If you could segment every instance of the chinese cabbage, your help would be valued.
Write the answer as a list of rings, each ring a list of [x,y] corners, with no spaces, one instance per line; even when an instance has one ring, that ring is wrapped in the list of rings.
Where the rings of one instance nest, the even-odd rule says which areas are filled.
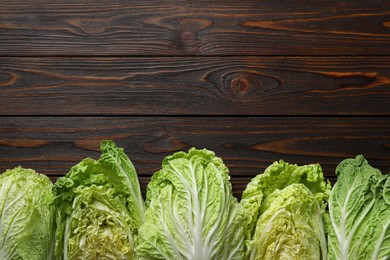
[[[33,260],[52,259],[53,247],[52,243],[54,227],[54,209],[51,204],[54,197],[52,191],[52,184],[50,180],[47,176],[37,173],[31,169],[25,169],[21,167],[17,167],[0,175],[0,259],[5,260]]]
[[[264,173],[257,176],[247,185],[242,197],[241,204],[245,207],[248,220],[246,227],[246,236],[250,259],[326,259],[327,255],[326,238],[322,217],[330,188],[330,184],[324,180],[322,171],[319,164],[299,166],[287,163],[282,160],[274,163],[266,169]]]
[[[140,228],[137,240],[136,252],[139,259],[191,259],[195,260],[222,259],[243,259],[245,252],[243,231],[245,218],[243,209],[232,194],[232,189],[229,180],[228,170],[220,158],[216,157],[213,152],[206,150],[198,150],[193,148],[187,153],[179,152],[164,159],[161,170],[154,174],[147,190],[147,201],[148,207],[146,211],[144,224]]]
[[[345,159],[336,168],[337,181],[330,193],[329,206],[329,214],[327,225],[329,233],[328,237],[329,259],[351,260],[358,259],[390,259],[390,175],[382,175],[378,169],[371,167],[363,156],[359,155],[354,159]]]
[[[145,207],[141,193],[136,172],[129,159],[121,148],[116,147],[115,143],[111,141],[103,141],[101,145],[102,155],[98,161],[89,158],[85,159],[77,165],[71,168],[70,172],[64,177],[58,179],[54,186],[57,224],[55,259],[134,259],[134,240],[142,221]]]

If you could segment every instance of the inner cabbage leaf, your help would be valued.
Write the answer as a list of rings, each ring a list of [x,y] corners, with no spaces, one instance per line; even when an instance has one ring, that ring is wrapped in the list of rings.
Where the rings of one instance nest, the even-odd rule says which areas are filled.
[[[308,188],[302,184],[292,184],[282,190],[276,190],[268,199],[267,207],[262,208],[260,216],[258,220],[254,235],[250,259],[285,260],[326,259],[326,252],[322,248],[326,248],[326,241],[322,218],[322,210],[318,202]]]
[[[323,216],[330,190],[330,183],[325,181],[320,164],[313,164],[301,166],[280,161],[275,162],[266,169],[264,173],[253,178],[244,191],[241,202],[245,209],[248,220],[246,224],[246,242],[249,252],[248,259],[327,259],[327,250]]]

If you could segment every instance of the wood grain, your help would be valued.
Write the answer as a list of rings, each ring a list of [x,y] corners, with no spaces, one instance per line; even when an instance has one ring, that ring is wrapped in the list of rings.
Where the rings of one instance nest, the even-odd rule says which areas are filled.
[[[145,186],[153,173],[159,169],[163,158],[177,151],[185,151],[192,147],[207,148],[216,152],[224,161],[229,168],[235,193],[239,195],[249,180],[261,172],[274,161],[282,159],[288,162],[300,165],[312,163],[320,163],[327,178],[335,182],[334,169],[341,160],[363,154],[371,164],[386,173],[390,172],[390,117],[367,118],[363,117],[218,117],[0,117],[0,172],[19,165],[34,169],[49,176],[56,177],[64,175],[71,167],[86,157],[98,158],[100,139],[114,139],[119,146],[123,147],[133,162]]]
[[[320,163],[327,178],[335,183],[334,169],[341,160],[363,153],[373,166],[388,174],[390,167],[390,2],[378,0],[368,1],[300,1],[296,0],[266,1],[251,0],[167,1],[147,0],[119,1],[33,0],[20,1],[2,0],[0,4],[0,172],[18,165],[35,169],[47,175],[54,181],[85,157],[99,158],[99,141],[112,138],[125,149],[138,170],[143,191],[152,174],[159,169],[163,158],[175,152],[195,147],[211,149],[221,156],[231,171],[234,194],[239,197],[248,182],[273,162],[280,159],[296,164]]]
[[[310,57],[253,57],[193,57],[105,58],[16,58],[8,57],[0,59],[0,115],[390,115],[390,57]]]
[[[41,0],[13,1],[5,0],[0,2],[0,55],[13,56],[63,56],[84,55],[88,56],[103,55],[156,55],[161,56],[184,55],[361,55],[390,55],[390,2],[379,0],[365,1],[361,0],[349,1],[312,1],[284,0],[275,2],[252,0],[235,1],[231,0],[221,1],[214,0],[204,1],[146,1],[142,0],[132,1],[112,1],[108,0],[96,1],[55,1]]]

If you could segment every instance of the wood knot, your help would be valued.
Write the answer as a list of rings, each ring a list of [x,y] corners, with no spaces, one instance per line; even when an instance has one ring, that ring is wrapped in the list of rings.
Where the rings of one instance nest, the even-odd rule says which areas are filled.
[[[203,19],[183,19],[178,22],[178,33],[176,39],[177,43],[176,44],[179,48],[191,53],[195,52],[199,48],[201,41],[202,31],[212,25],[211,21]]]
[[[180,150],[187,149],[191,146],[190,145],[184,142],[179,140],[173,136],[167,133],[161,132],[157,132],[155,136],[150,139],[143,144],[143,147],[144,151],[151,153],[160,153],[175,152]]]
[[[230,88],[233,93],[237,96],[242,96],[246,94],[250,89],[250,83],[249,83],[247,78],[239,77],[231,80],[230,84]]]
[[[257,99],[262,96],[266,92],[276,88],[280,87],[281,83],[278,79],[265,75],[259,73],[251,72],[230,72],[222,76],[222,85],[227,96],[230,96],[231,98],[244,100],[253,99]]]
[[[185,32],[181,32],[181,38],[182,46],[185,48],[190,48],[195,47],[198,41],[198,39],[197,34],[191,31],[183,31]]]

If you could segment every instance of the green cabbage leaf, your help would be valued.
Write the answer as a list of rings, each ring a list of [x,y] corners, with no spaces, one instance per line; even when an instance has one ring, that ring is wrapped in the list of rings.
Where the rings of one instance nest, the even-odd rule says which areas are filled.
[[[363,156],[360,155],[355,158],[346,159],[341,162],[336,169],[336,174],[339,178],[331,191],[329,201],[329,216],[327,219],[329,259],[338,259],[342,260],[353,259],[390,259],[390,175],[383,175],[378,169],[371,167]]]
[[[52,191],[52,184],[50,180],[47,176],[37,173],[31,169],[25,169],[21,167],[17,167],[0,175],[0,259],[5,260],[33,260],[52,259],[53,248],[54,222],[54,211],[51,204],[54,198]]]
[[[241,204],[245,207],[248,220],[246,227],[246,235],[249,254],[249,259],[326,259],[327,255],[326,236],[323,221],[323,215],[330,189],[330,184],[324,180],[320,164],[313,164],[301,166],[287,163],[282,160],[274,163],[266,169],[264,173],[257,176],[247,185],[242,197]]]
[[[243,259],[245,254],[244,235],[244,229],[245,217],[243,208],[232,194],[232,188],[229,180],[228,169],[218,157],[212,151],[192,149],[187,153],[179,152],[164,159],[161,170],[153,175],[147,189],[147,203],[148,207],[145,214],[145,219],[139,230],[139,234],[137,238],[136,252],[139,259],[191,259],[195,260],[222,259]]]
[[[90,158],[85,159],[77,165],[71,168],[70,172],[63,177],[58,179],[54,186],[57,225],[55,255],[56,259],[134,259],[134,241],[142,221],[145,210],[145,205],[140,190],[137,174],[132,164],[122,148],[118,148],[113,141],[102,141],[101,146],[102,154],[98,161]]]

